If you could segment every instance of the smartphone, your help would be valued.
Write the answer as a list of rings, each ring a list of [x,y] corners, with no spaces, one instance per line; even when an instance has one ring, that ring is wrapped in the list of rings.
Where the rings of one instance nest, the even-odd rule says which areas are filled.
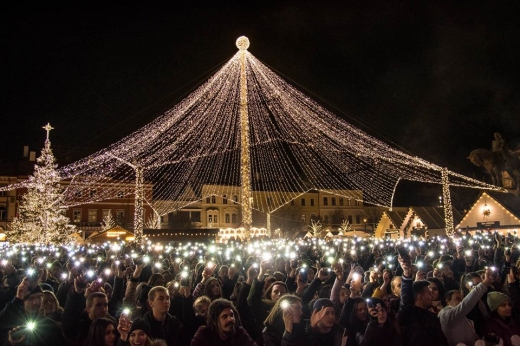
[[[370,298],[367,298],[366,301],[366,303],[369,309],[372,309],[376,307],[374,305]]]
[[[400,254],[399,255],[403,260],[404,261],[410,261],[410,257],[407,251],[404,247],[396,247],[396,251]]]
[[[23,336],[27,334],[32,332],[36,326],[36,323],[34,322],[28,322],[27,324],[15,332],[11,333],[11,337],[13,340],[17,340],[21,338]]]
[[[182,272],[181,274],[181,278],[180,282],[181,286],[186,287],[190,286],[189,285],[189,280],[188,273],[186,272]]]
[[[305,269],[303,267],[301,270],[300,268],[300,272],[299,281],[305,283],[307,282],[307,273]]]

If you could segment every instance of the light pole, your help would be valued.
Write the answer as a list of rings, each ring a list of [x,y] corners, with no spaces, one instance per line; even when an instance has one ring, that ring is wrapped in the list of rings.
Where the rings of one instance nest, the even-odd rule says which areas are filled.
[[[367,218],[363,218],[364,226],[364,231],[366,234],[367,222]]]

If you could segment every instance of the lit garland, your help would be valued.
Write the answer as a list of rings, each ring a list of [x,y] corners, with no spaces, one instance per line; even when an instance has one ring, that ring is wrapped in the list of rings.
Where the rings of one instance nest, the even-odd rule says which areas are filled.
[[[238,196],[237,202],[244,206],[243,225],[250,224],[247,209],[252,208],[268,213],[275,211],[293,199],[311,190],[316,190],[376,205],[391,206],[396,185],[402,179],[436,184],[443,183],[442,167],[399,151],[345,122],[284,81],[247,51],[245,38],[236,43],[240,49],[229,61],[206,82],[178,104],[150,123],[114,144],[81,160],[60,169],[61,176],[70,181],[65,200],[68,206],[115,198],[121,191],[126,195],[136,194],[136,170],[124,162],[138,162],[143,169],[142,181],[146,191],[143,198],[151,203],[156,214],[163,215],[189,205],[209,196]],[[499,188],[447,170],[445,174],[451,186],[498,190]],[[0,189],[5,190],[29,186],[28,181]],[[95,196],[87,193],[93,186],[98,187]],[[249,148],[248,164],[245,159],[244,149]],[[101,188],[119,183],[121,188]],[[139,215],[134,221],[139,228]],[[262,198],[255,198],[263,190]],[[150,191],[153,184],[153,199]]]
[[[442,168],[442,187],[444,204],[445,224],[445,231],[448,236],[453,236],[455,231],[454,230],[453,212],[450,194],[449,186],[449,172],[447,168]]]
[[[240,116],[241,158],[240,163],[242,210],[242,223],[244,227],[246,240],[249,240],[251,236],[250,231],[252,224],[252,207],[251,180],[249,142],[249,126],[248,105],[247,88],[246,65],[246,53],[249,46],[249,40],[243,36],[237,40],[237,46],[240,51]]]

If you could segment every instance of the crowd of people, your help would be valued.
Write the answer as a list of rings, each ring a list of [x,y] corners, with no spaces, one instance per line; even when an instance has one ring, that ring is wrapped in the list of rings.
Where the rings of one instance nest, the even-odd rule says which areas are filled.
[[[134,244],[122,242],[77,246],[35,245],[12,245],[1,248],[0,345],[127,345],[138,346],[161,345],[174,346],[225,345],[288,345],[363,345],[520,345],[519,270],[520,242],[515,234],[501,234],[494,232],[480,232],[475,234],[464,233],[451,237],[401,239],[347,238],[335,239],[263,240],[246,243],[230,242],[225,244],[205,243]]]

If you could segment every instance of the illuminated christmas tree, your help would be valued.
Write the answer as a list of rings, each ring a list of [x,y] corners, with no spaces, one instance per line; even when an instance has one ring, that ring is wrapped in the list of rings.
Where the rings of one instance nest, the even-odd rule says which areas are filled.
[[[40,156],[37,160],[33,175],[29,177],[27,188],[27,193],[22,196],[22,201],[18,209],[18,213],[6,235],[11,243],[46,243],[61,244],[70,242],[73,239],[69,236],[75,231],[75,226],[70,224],[70,220],[65,215],[64,197],[59,183],[61,179],[59,174],[56,169],[55,158],[50,147],[49,132],[52,128],[48,123],[44,128],[47,132],[47,138],[43,149]]]
[[[103,218],[102,225],[102,230],[105,231],[106,231],[116,226],[116,224],[112,214],[110,210],[109,210],[108,214]]]

